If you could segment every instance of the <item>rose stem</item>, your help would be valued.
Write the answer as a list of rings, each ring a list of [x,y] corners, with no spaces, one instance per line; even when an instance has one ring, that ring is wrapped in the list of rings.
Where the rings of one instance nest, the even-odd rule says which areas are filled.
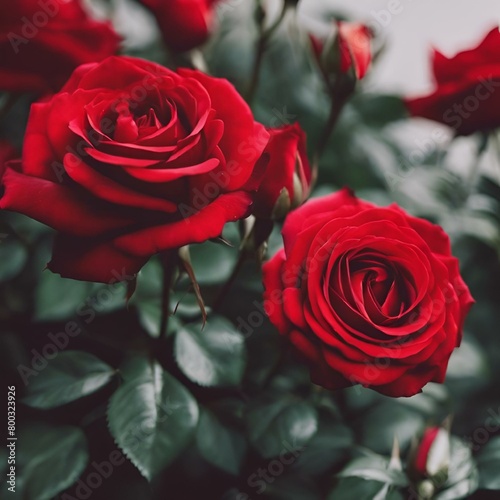
[[[329,140],[333,132],[339,118],[342,110],[347,101],[348,97],[340,98],[332,97],[331,105],[328,120],[317,143],[316,150],[313,156],[312,169],[312,185],[313,187],[317,179],[319,166],[319,162],[326,149]]]
[[[160,254],[160,259],[162,264],[163,276],[163,283],[161,312],[161,316],[158,339],[160,341],[164,339],[166,335],[168,326],[168,320],[170,316],[170,294],[174,275],[177,264],[177,251],[168,251]]]
[[[323,130],[318,143],[315,156],[319,159],[325,151],[329,139],[334,129],[346,101],[347,100],[343,100],[334,98],[331,105],[328,120]]]
[[[259,24],[259,37],[257,41],[255,57],[250,82],[246,95],[246,101],[251,105],[254,100],[260,77],[263,59],[265,53],[270,39],[283,20],[285,16],[289,6],[287,2],[283,2],[283,8],[278,18],[268,29],[264,29],[264,21],[262,20]]]
[[[479,143],[477,147],[477,151],[475,160],[470,170],[467,181],[467,192],[466,201],[470,196],[473,192],[479,173],[480,161],[487,149],[489,140],[489,134],[485,133],[480,136]]]

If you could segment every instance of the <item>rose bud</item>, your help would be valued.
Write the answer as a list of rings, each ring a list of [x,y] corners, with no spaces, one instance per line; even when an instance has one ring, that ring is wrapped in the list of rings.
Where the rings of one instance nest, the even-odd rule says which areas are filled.
[[[356,81],[364,78],[370,66],[372,57],[371,40],[372,35],[368,27],[360,23],[337,21],[336,23],[337,29],[335,35],[329,37],[324,40],[320,40],[311,35],[312,48],[320,68],[328,82],[333,82],[339,75],[347,75],[351,81]]]
[[[426,429],[419,443],[412,453],[410,468],[412,475],[418,478],[427,478],[443,480],[447,474],[450,460],[450,433],[449,428],[443,427],[431,427]]]
[[[313,382],[328,389],[337,389],[359,384],[391,397],[411,396],[419,392],[429,381],[443,383],[450,354],[460,344],[465,317],[474,301],[460,275],[458,260],[452,256],[449,238],[440,227],[422,219],[412,217],[396,205],[382,208],[359,199],[347,188],[335,194],[310,200],[287,216],[282,230],[284,247],[263,266],[264,306],[271,321],[308,364]]]
[[[446,57],[435,49],[432,58],[432,67],[435,83],[435,90],[426,96],[406,99],[406,105],[412,115],[418,117],[422,117],[442,123],[454,129],[457,135],[468,135],[478,131],[487,131],[500,127],[500,94],[497,89],[500,85],[500,34],[499,27],[494,27],[477,47],[461,52],[450,58]]]
[[[175,52],[184,52],[195,48],[203,44],[209,37],[213,28],[214,22],[214,9],[215,5],[218,0],[138,0],[155,15],[165,43],[168,48]]]
[[[17,0],[12,2],[6,1],[0,2],[0,90],[11,92],[46,92],[59,90],[72,73],[74,69],[84,63],[97,62],[116,53],[119,47],[119,37],[114,31],[110,23],[94,20],[84,8],[81,0]]]
[[[269,129],[270,139],[263,156],[268,156],[268,164],[263,179],[255,196],[253,212],[258,218],[280,220],[284,218],[289,212],[302,204],[308,198],[311,179],[311,171],[306,151],[306,136],[299,124],[295,123],[281,128]]]
[[[21,164],[8,163],[1,179],[0,208],[22,213],[55,229],[57,233],[49,269],[68,278],[108,283],[116,279],[116,274],[135,276],[152,255],[219,237],[225,224],[248,216],[261,175],[257,165],[270,136],[264,126],[256,123],[248,105],[228,81],[187,69],[171,70],[149,61],[130,57],[111,57],[102,62],[79,66],[59,94],[32,105],[25,136]]]

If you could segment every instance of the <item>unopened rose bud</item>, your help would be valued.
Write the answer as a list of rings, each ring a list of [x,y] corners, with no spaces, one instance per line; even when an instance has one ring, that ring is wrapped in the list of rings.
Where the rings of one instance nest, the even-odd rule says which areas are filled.
[[[139,0],[142,4],[152,12],[156,19],[166,46],[173,52],[183,52],[191,50],[205,43],[214,30],[216,23],[215,7],[220,0],[192,0],[188,2],[184,0]]]
[[[363,79],[366,74],[371,63],[372,54],[371,47],[371,32],[365,25],[358,23],[338,22],[338,37],[340,52],[340,69],[341,73],[353,72],[356,79],[359,80]]]
[[[269,129],[270,140],[263,154],[269,156],[269,161],[261,183],[255,195],[253,213],[257,218],[264,219],[281,220],[292,210],[300,206],[308,198],[311,181],[311,171],[306,152],[306,139],[304,133],[298,124],[294,124],[275,129]]]
[[[359,80],[364,78],[370,66],[372,57],[371,39],[372,35],[368,27],[360,23],[356,23],[337,21],[336,25],[337,31],[324,39],[319,39],[314,36],[310,37],[314,54],[320,68],[330,87],[341,77],[353,86]]]
[[[446,478],[450,461],[450,436],[449,429],[445,427],[431,427],[425,431],[418,445],[412,454],[413,458],[410,465],[412,474],[418,478],[429,478],[436,482],[444,480]]]
[[[291,208],[291,204],[290,195],[287,189],[284,187],[281,191],[279,196],[275,203],[271,216],[272,220],[280,220],[284,218],[290,212]]]
[[[432,481],[428,479],[418,482],[417,489],[419,499],[424,500],[428,500],[432,499],[436,489]]]

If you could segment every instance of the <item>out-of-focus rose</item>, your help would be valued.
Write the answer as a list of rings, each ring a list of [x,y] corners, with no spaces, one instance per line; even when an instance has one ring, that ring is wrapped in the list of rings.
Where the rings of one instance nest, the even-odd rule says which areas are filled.
[[[435,85],[435,89],[431,94],[421,97],[407,99],[406,104],[411,114],[417,117],[421,117],[440,122],[453,128],[458,135],[467,135],[479,131],[488,131],[500,126],[500,115],[498,111],[500,104],[500,34],[499,27],[494,27],[477,47],[459,53],[450,59],[434,49],[432,63]]]
[[[311,180],[311,171],[306,150],[306,136],[298,123],[275,129],[268,129],[270,136],[269,142],[264,152],[269,161],[264,178],[256,194],[253,212],[258,218],[273,219],[278,220],[284,218],[290,210],[294,209],[301,205],[308,197]]]
[[[445,484],[448,478],[448,474],[451,458],[450,421],[448,418],[440,427],[434,426],[426,429],[418,442],[414,442],[410,451],[410,455],[408,465],[408,474],[412,478],[414,490],[418,492],[418,496],[424,500],[434,498],[435,492]]]
[[[98,62],[117,52],[119,44],[119,38],[109,23],[94,20],[83,7],[80,0],[17,0],[0,2],[0,90],[12,92],[42,92],[59,90],[69,77],[75,68],[84,63]]]
[[[324,40],[319,39],[313,35],[311,37],[312,47],[318,63],[322,71],[329,80],[335,77],[339,74],[352,74],[355,80],[360,80],[364,78],[370,66],[372,57],[371,40],[371,33],[368,27],[360,23],[336,21],[337,30],[335,35]]]
[[[162,34],[165,43],[171,50],[181,52],[193,49],[204,43],[208,38],[211,32],[214,22],[214,6],[218,0],[139,0],[141,3],[152,11],[156,18]]]
[[[288,215],[283,230],[284,248],[264,265],[265,307],[271,320],[309,363],[312,381],[329,389],[341,388],[358,383],[390,396],[410,396],[416,394],[430,381],[443,382],[449,358],[454,348],[460,344],[464,320],[473,300],[459,273],[458,260],[451,255],[449,239],[440,227],[409,215],[396,205],[381,208],[356,198],[347,188],[333,195],[311,200]]]
[[[256,167],[270,136],[263,126],[255,122],[251,110],[229,82],[186,69],[175,72],[154,63],[129,57],[111,57],[102,62],[80,66],[61,91],[50,99],[33,105],[27,128],[21,166],[13,163],[4,172],[1,183],[4,189],[0,208],[21,212],[54,228],[58,232],[49,268],[64,276],[76,279],[103,282],[112,280],[117,271],[135,275],[152,254],[219,236],[225,223],[244,217],[250,210],[253,192],[258,186],[257,177],[262,174]]]
[[[446,474],[447,472],[450,460],[450,435],[449,430],[443,427],[431,427],[426,429],[415,451],[411,464],[412,473],[418,477],[428,477],[432,478],[436,477],[440,474]]]

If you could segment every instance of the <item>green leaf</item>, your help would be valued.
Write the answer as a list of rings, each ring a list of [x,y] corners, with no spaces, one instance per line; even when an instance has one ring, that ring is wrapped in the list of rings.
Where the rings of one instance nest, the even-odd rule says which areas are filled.
[[[415,435],[422,431],[425,425],[425,418],[412,408],[408,407],[406,402],[402,403],[395,401],[387,401],[380,404],[376,405],[374,409],[364,414],[359,431],[363,437],[363,444],[368,448],[382,454],[389,454],[392,448],[394,436],[396,436],[403,450]]]
[[[395,469],[389,469],[390,460],[386,458],[378,455],[373,454],[368,456],[354,459],[337,475],[340,477],[358,477],[370,481],[375,481],[386,484],[401,487],[407,486],[408,480],[406,476],[402,471]]]
[[[139,320],[142,326],[151,337],[156,338],[159,336],[159,328],[162,311],[161,299],[155,300],[145,300],[138,303]],[[175,315],[169,316],[167,331],[167,335],[169,335],[181,328],[181,320]],[[172,306],[172,302],[170,306],[175,308],[175,304]]]
[[[466,336],[463,340],[460,346],[460,349],[456,349],[451,356],[447,370],[447,377],[459,379],[470,378],[476,380],[482,378],[487,372],[487,359],[479,344],[471,338]]]
[[[118,281],[106,285],[73,280],[63,278],[47,270],[41,273],[35,296],[35,318],[39,321],[55,321],[65,319],[69,317],[92,315],[110,312],[125,306],[126,284]]]
[[[347,477],[339,480],[339,481],[328,497],[328,500],[348,499],[365,500],[403,500],[404,498],[402,494],[396,490],[391,490],[390,484],[386,484],[376,481],[363,479],[356,477]]]
[[[478,470],[470,449],[462,440],[452,436],[451,441],[450,456],[451,460],[448,472],[448,477],[441,490],[434,498],[437,500],[457,500],[468,497],[478,488]]]
[[[14,237],[10,236],[0,235],[0,262],[9,264],[0,266],[0,282],[4,282],[14,277],[21,272],[26,263],[28,255],[26,250]]]
[[[413,409],[425,416],[429,418],[435,418],[439,413],[446,415],[449,410],[450,398],[447,387],[441,384],[433,383],[429,383],[423,388],[422,392],[411,397],[399,399],[397,403],[399,405]]]
[[[82,430],[72,426],[54,426],[46,424],[36,423],[22,430],[19,435],[18,466],[15,471],[18,471],[17,486],[24,499],[48,500],[72,485],[84,471],[89,458],[86,439]]]
[[[29,381],[23,402],[29,406],[44,409],[48,409],[60,406],[95,392],[109,382],[115,372],[112,367],[103,362],[93,355],[82,351],[67,351],[59,353],[57,357],[49,362],[45,368]]]
[[[153,299],[161,298],[163,282],[163,274],[161,262],[158,258],[154,257],[140,270],[137,276],[137,287],[131,301],[133,304],[136,300]]]
[[[301,453],[300,458],[294,465],[300,471],[301,475],[306,475],[316,476],[323,473],[332,468],[343,460],[353,444],[353,434],[350,428],[339,423],[331,422],[332,418],[329,414],[327,418],[320,418],[318,430],[309,442],[303,452]]]
[[[479,488],[493,490],[500,490],[500,435],[491,439],[482,449],[477,458],[477,463],[479,471]]]
[[[318,421],[316,410],[305,402],[281,399],[270,401],[256,402],[255,406],[249,410],[246,416],[246,422],[249,438],[252,443],[264,458],[269,458],[277,456],[283,452],[300,453],[317,431]]]
[[[211,464],[233,475],[238,475],[246,450],[246,442],[242,435],[238,432],[226,426],[222,425],[216,417],[210,411],[204,411],[201,415],[197,431],[196,439],[198,448],[202,456]]]
[[[266,487],[264,498],[272,500],[321,500],[324,498],[321,493],[318,482],[311,479],[303,478],[301,476],[286,474],[279,475],[275,480],[273,472],[277,472],[281,469],[276,465],[279,461],[273,460],[267,466],[267,476],[273,481],[265,484],[262,479],[259,479],[260,487],[266,484]],[[280,462],[285,472],[288,464]],[[250,498],[259,498],[256,496]]]
[[[155,362],[150,362],[145,358],[137,357],[129,360],[123,367],[124,383],[112,396],[108,409],[108,420],[109,428],[116,442],[143,475],[150,480],[176,458],[179,453],[186,447],[193,435],[197,424],[199,411],[196,401],[184,386]]]
[[[38,321],[60,320],[75,315],[80,305],[85,304],[86,299],[90,297],[93,287],[92,283],[61,278],[60,276],[49,271],[45,270],[41,275],[35,294],[35,316]]]
[[[378,129],[399,120],[408,118],[408,112],[401,98],[393,95],[373,94],[358,94],[353,101],[354,106],[356,110],[361,116],[361,120],[364,125],[373,128]]]
[[[241,382],[246,362],[246,353],[243,337],[230,322],[222,317],[210,317],[204,329],[200,323],[193,326],[187,326],[179,331],[176,336],[174,349],[177,362],[180,368],[189,379],[203,386],[235,386]]]
[[[238,257],[238,250],[222,244],[217,244],[212,242],[208,242],[202,245],[194,245],[190,247],[191,260],[197,281],[201,285],[212,285],[225,282],[230,276]]]

